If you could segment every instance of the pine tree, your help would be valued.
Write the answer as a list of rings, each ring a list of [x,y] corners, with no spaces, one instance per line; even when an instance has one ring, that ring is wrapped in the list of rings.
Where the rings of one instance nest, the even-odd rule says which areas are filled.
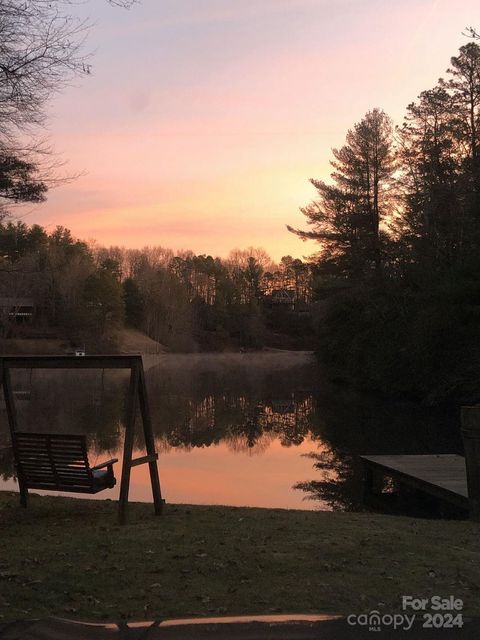
[[[403,176],[399,181],[403,189],[405,206],[404,213],[404,243],[411,249],[410,259],[420,263],[428,271],[443,265],[452,264],[462,245],[465,219],[461,191],[462,158],[459,149],[462,128],[454,111],[452,98],[443,85],[420,93],[418,101],[409,105],[403,125],[398,131],[399,147],[398,153]]]
[[[459,142],[466,148],[464,173],[467,211],[480,220],[480,141],[479,137],[480,121],[480,47],[473,41],[459,48],[459,55],[451,58],[451,68],[446,71],[450,76],[449,82],[441,81],[442,86],[447,87],[452,97],[455,116],[459,125]]]
[[[395,167],[394,162],[391,119],[381,110],[373,109],[347,133],[346,143],[342,148],[333,150],[334,159],[331,163],[335,171],[331,175],[333,185],[320,180],[310,180],[317,190],[318,198],[301,210],[314,230],[304,231],[287,227],[303,239],[316,239],[321,245],[319,257],[323,267],[336,275],[353,278],[365,276],[373,271],[380,273],[385,259],[385,222],[392,210],[391,189]]]

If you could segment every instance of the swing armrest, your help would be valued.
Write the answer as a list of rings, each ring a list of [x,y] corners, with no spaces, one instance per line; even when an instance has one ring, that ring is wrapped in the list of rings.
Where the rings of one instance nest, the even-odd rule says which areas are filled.
[[[118,458],[114,458],[93,467],[91,467],[91,471],[93,471],[101,469],[105,467],[109,467],[113,466],[114,463],[118,462]]]

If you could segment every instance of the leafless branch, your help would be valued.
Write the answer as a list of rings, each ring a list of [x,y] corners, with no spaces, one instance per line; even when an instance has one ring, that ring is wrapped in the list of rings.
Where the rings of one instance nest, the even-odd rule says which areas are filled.
[[[466,27],[464,32],[462,32],[462,35],[474,39],[480,39],[480,33],[475,28],[471,27]]]

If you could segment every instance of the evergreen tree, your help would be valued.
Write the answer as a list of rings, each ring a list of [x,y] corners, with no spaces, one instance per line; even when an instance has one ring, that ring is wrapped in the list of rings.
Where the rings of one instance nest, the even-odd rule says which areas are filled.
[[[334,274],[354,278],[365,276],[373,271],[380,272],[384,260],[385,238],[384,225],[393,205],[391,190],[395,167],[394,163],[392,125],[387,115],[379,109],[373,109],[347,133],[346,143],[342,148],[333,150],[335,160],[330,162],[335,170],[331,175],[333,185],[319,180],[310,180],[318,192],[318,199],[301,210],[314,230],[304,231],[287,227],[303,239],[317,239],[321,246],[319,258],[321,263]]]
[[[405,207],[403,218],[403,242],[407,249],[408,262],[414,261],[427,271],[453,263],[460,252],[464,234],[463,202],[460,190],[461,162],[459,155],[459,122],[454,116],[452,98],[442,85],[421,93],[417,102],[410,104],[402,127],[398,132],[401,175],[400,183],[403,189]]]
[[[473,41],[460,48],[459,55],[451,58],[451,67],[446,71],[450,76],[449,82],[441,81],[441,85],[447,86],[451,93],[455,115],[461,125],[462,140],[468,149],[469,169],[475,191],[480,192],[480,170],[479,137],[478,133],[480,113],[480,47]]]
[[[141,329],[144,318],[144,300],[141,292],[136,282],[131,278],[127,278],[123,283],[123,294],[125,309],[125,318],[126,322],[129,326]]]

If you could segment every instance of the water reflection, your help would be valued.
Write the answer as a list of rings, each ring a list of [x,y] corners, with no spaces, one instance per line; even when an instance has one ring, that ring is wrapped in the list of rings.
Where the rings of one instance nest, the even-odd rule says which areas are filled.
[[[295,507],[302,508],[303,495],[292,488],[296,481],[310,471],[311,463],[301,455],[316,450],[318,445],[312,436],[315,417],[316,366],[311,356],[299,354],[292,358],[285,354],[257,356],[238,354],[238,356],[163,356],[146,369],[146,378],[156,445],[159,451],[162,482],[168,498],[194,502]],[[35,371],[32,377],[29,372],[12,371],[12,381],[16,394],[19,429],[49,432],[86,433],[89,445],[89,453],[92,463],[106,456],[120,457],[128,376],[120,372]],[[150,499],[143,491],[147,484],[142,467],[134,472],[132,498]],[[0,461],[1,470],[9,477],[12,473],[11,465]],[[141,432],[138,428],[135,446],[140,449],[143,443]],[[190,489],[184,484],[188,476]]]
[[[305,354],[271,354],[164,356],[149,359],[146,375],[155,439],[159,451],[162,484],[168,501],[305,508],[359,509],[361,501],[361,486],[357,454],[434,453],[462,451],[456,414],[443,410],[439,412],[413,405],[385,403],[330,385],[319,372],[312,357]],[[49,432],[86,433],[92,464],[106,455],[121,458],[124,419],[128,378],[124,372],[114,371],[17,371],[12,374],[20,429]],[[146,467],[137,467],[132,476],[131,499],[150,500]],[[9,451],[0,454],[0,470],[6,487],[12,487],[13,466]],[[8,440],[4,411],[0,421],[0,445]],[[141,433],[137,430],[136,448],[143,445]]]
[[[270,442],[277,437],[283,446],[300,445],[315,425],[314,395],[317,375],[314,363],[294,365],[275,368],[275,359],[270,359],[269,366],[258,367],[261,357],[249,358],[217,359],[213,356],[198,357],[191,362],[180,358],[174,362],[164,362],[148,371],[147,379],[152,415],[159,428],[158,433],[161,445],[166,452],[171,447],[181,447],[186,449],[215,445],[225,441],[233,450],[259,453],[267,449]]]
[[[310,480],[297,483],[297,488],[305,492],[309,499],[324,501],[331,509],[359,510],[364,508],[363,499],[362,468],[359,459],[360,455],[463,453],[458,407],[431,408],[412,403],[385,401],[324,382],[317,392],[318,432],[323,444],[323,451],[309,454],[318,476]],[[418,514],[422,508],[421,504],[411,512],[407,503],[396,512]]]

